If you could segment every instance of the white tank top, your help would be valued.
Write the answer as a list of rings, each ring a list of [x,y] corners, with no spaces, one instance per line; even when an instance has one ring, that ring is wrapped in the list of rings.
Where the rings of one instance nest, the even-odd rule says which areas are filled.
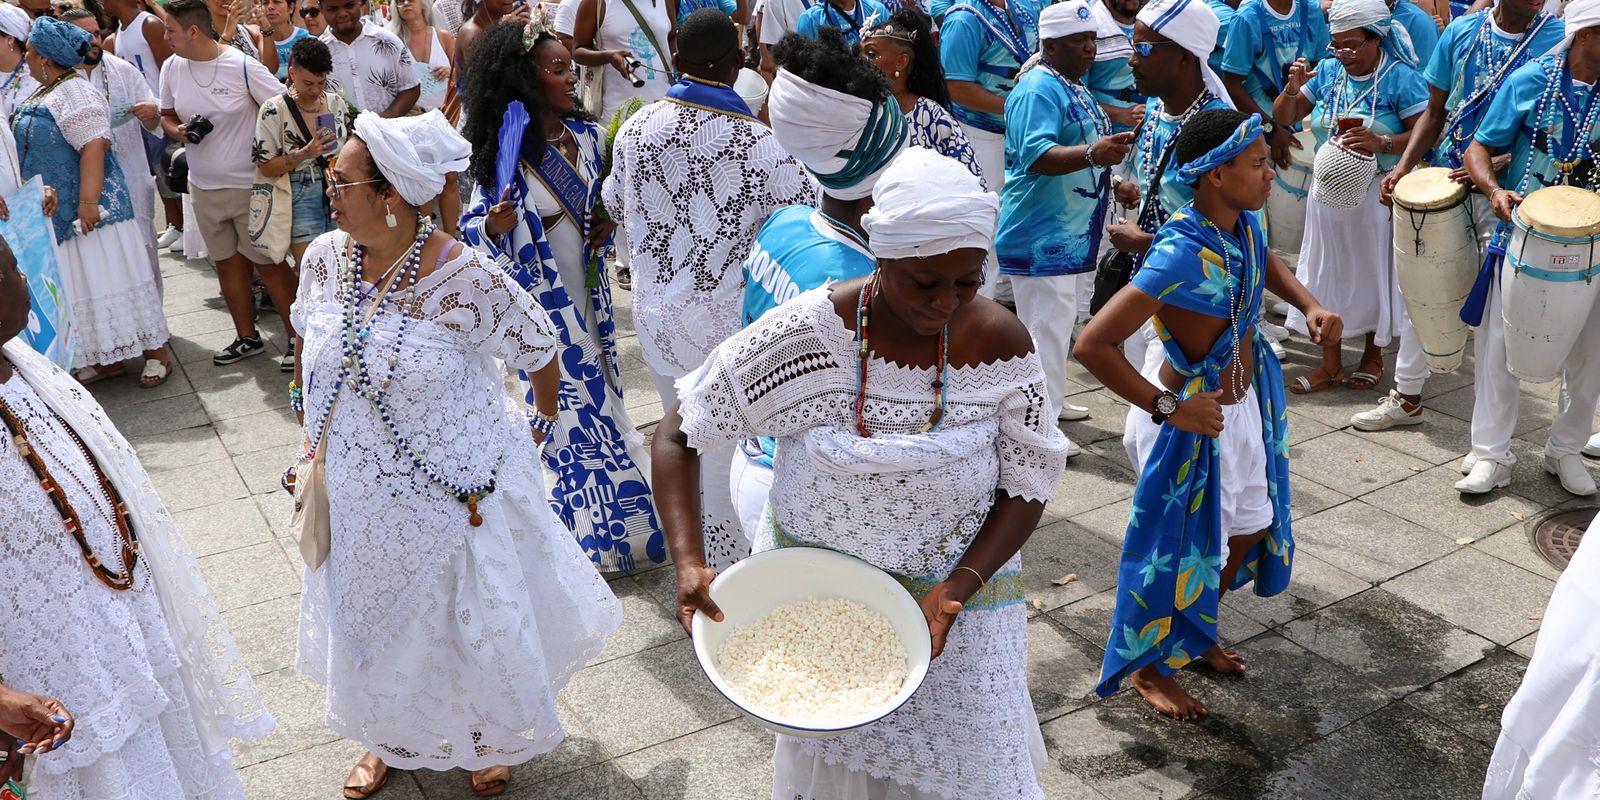
[[[433,39],[428,58],[425,62],[419,59],[413,59],[413,66],[420,83],[421,91],[415,107],[424,112],[440,108],[444,100],[448,85],[448,76],[443,80],[435,79],[432,74],[434,67],[449,67],[451,62],[444,51],[437,27],[431,30]]]
[[[651,28],[654,37],[647,36],[625,4],[618,0],[602,0],[606,5],[601,27],[596,36],[599,50],[630,50],[644,66],[639,75],[646,83],[637,89],[613,67],[607,66],[603,86],[602,108],[590,112],[596,112],[603,127],[629,99],[637,98],[646,103],[661,99],[672,84],[667,71],[671,55],[659,52],[653,43],[658,42],[665,48],[672,27],[665,0],[635,0],[634,5]]]
[[[117,43],[115,54],[136,66],[144,76],[153,93],[160,95],[159,82],[160,67],[156,62],[155,56],[144,34],[144,27],[147,20],[157,19],[147,11],[141,11],[123,33],[117,37]]]

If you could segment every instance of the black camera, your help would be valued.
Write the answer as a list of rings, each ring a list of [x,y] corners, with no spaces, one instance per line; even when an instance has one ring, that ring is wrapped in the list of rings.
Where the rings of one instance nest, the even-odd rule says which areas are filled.
[[[190,144],[198,144],[214,130],[214,124],[204,116],[195,114],[187,124],[185,138]]]

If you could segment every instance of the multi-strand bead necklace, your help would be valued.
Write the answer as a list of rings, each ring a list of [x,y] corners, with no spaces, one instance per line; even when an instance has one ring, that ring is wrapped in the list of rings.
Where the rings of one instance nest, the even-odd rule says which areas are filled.
[[[865,412],[868,366],[870,355],[870,321],[869,306],[876,289],[877,273],[873,273],[864,283],[858,295],[856,322],[856,336],[859,368],[857,389],[854,406],[857,430],[863,438],[870,438],[872,434],[866,425]],[[937,428],[945,415],[948,365],[948,340],[949,326],[947,322],[938,336],[937,345],[938,355],[935,378],[931,385],[935,395],[936,408],[929,420],[921,429],[922,434]]]

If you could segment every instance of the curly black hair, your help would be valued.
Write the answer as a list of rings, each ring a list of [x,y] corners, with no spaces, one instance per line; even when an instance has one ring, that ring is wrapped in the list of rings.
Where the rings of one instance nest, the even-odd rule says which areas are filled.
[[[499,145],[500,121],[511,101],[521,101],[532,121],[526,135],[543,135],[537,124],[546,108],[536,55],[540,49],[552,43],[560,45],[559,40],[549,33],[540,33],[531,50],[525,47],[523,39],[524,25],[518,22],[500,22],[486,31],[475,46],[467,73],[463,111],[467,119],[463,134],[473,147],[468,172],[479,186],[492,186]],[[593,121],[588,114],[579,110],[566,115]]]
[[[793,33],[785,35],[772,50],[773,58],[779,67],[810,83],[874,102],[884,102],[891,94],[891,87],[886,76],[861,54],[859,50],[846,44],[842,34],[837,29],[822,27],[815,39]]]
[[[319,38],[309,36],[301,39],[292,46],[290,53],[290,66],[318,76],[327,76],[332,70],[331,50]]]
[[[1198,112],[1179,130],[1173,145],[1172,167],[1190,162],[1223,144],[1250,115],[1232,109],[1218,108]]]
[[[900,6],[884,24],[869,28],[862,33],[862,38],[886,37],[911,54],[912,61],[907,79],[908,89],[916,95],[930,99],[948,110],[951,102],[938,48],[934,40],[931,18],[914,6]]]

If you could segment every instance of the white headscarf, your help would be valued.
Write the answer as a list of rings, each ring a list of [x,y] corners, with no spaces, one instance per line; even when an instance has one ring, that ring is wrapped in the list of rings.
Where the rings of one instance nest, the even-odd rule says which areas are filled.
[[[1198,61],[1205,86],[1212,94],[1233,109],[1234,104],[1219,76],[1210,68],[1208,60],[1216,44],[1220,23],[1214,11],[1202,0],[1152,0],[1137,14],[1137,19],[1193,54]]]
[[[1419,61],[1408,33],[1403,26],[1394,24],[1390,7],[1384,0],[1335,0],[1328,12],[1327,20],[1331,35],[1362,29],[1370,31],[1379,37],[1384,51],[1406,65],[1415,67]]]
[[[924,147],[910,147],[900,154],[882,174],[873,193],[874,206],[861,220],[875,256],[888,259],[933,256],[964,248],[988,249],[993,247],[999,212],[999,199],[995,193],[984,191],[980,180],[959,162]]]
[[[1085,32],[1097,32],[1099,25],[1088,0],[1065,0],[1048,6],[1039,14],[1038,37],[1040,41],[1061,38]]]
[[[816,175],[832,175],[845,168],[848,160],[839,153],[853,149],[861,140],[875,108],[881,104],[811,83],[780,68],[768,92],[767,107],[773,134],[786,151]],[[832,186],[825,188],[825,193],[843,200],[856,200],[869,196],[894,154],[906,143],[907,135],[903,130],[898,139],[882,141],[878,156],[886,162],[876,170],[847,186]],[[886,109],[902,119],[897,103],[893,108]]]
[[[1112,14],[1107,3],[1111,0],[1097,0],[1091,4],[1091,9],[1097,24],[1096,42],[1097,46],[1096,57],[1097,62],[1129,57],[1133,51],[1130,38]]]
[[[408,203],[419,207],[437,197],[443,189],[447,174],[466,170],[471,153],[471,146],[449,123],[439,111],[435,110],[419,116],[384,118],[370,111],[361,113],[355,123],[355,132],[367,146],[378,169]]]
[[[3,33],[23,42],[27,41],[32,23],[26,11],[6,1],[6,3],[0,3],[0,33]]]
[[[1569,50],[1578,32],[1586,28],[1600,26],[1600,0],[1574,0],[1565,6],[1562,16],[1565,26],[1565,36],[1559,45],[1545,54],[1560,54]]]

